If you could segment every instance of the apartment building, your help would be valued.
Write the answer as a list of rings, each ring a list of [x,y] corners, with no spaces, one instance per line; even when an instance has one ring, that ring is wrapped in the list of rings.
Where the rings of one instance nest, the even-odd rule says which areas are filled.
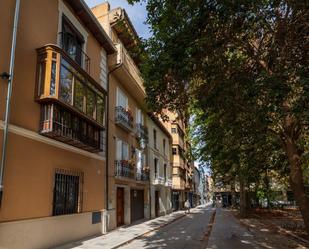
[[[172,203],[172,209],[175,210],[184,209],[184,203],[188,197],[187,189],[189,188],[188,181],[188,176],[189,178],[187,167],[186,155],[185,128],[185,124],[184,119],[180,118],[178,114],[169,111],[165,111],[165,115],[168,115],[170,121],[162,122],[166,128],[170,133],[172,138],[172,197],[171,195]]]
[[[105,207],[105,187],[106,167],[104,134],[106,127],[105,109],[107,98],[107,55],[115,53],[116,49],[113,43],[83,0],[30,0],[20,2],[16,45],[15,68],[11,104],[10,119],[4,171],[2,199],[0,209],[0,248],[46,248],[84,237],[104,232],[102,213]],[[9,71],[10,54],[15,6],[15,1],[2,0],[0,11],[0,29],[2,34],[0,38],[0,72]],[[4,101],[0,102],[0,142],[2,147],[5,108]],[[7,80],[1,79],[1,100],[6,100]]]
[[[109,58],[110,71],[108,93],[109,97],[108,118],[108,201],[109,225],[109,229],[131,223],[137,220],[150,217],[149,173],[148,161],[146,147],[148,140],[148,130],[146,126],[146,112],[144,101],[146,96],[142,80],[138,66],[139,62],[138,51],[139,38],[125,10],[121,8],[111,9],[109,3],[106,2],[93,8],[92,11],[113,42],[117,49],[117,53]]]
[[[201,204],[201,195],[199,191],[201,183],[200,178],[201,180],[201,173],[197,167],[194,167],[194,171],[193,184],[193,206],[196,206]]]
[[[153,218],[170,213],[172,210],[171,196],[172,178],[171,151],[172,138],[169,132],[157,117],[151,114],[149,114],[147,118],[147,123],[149,131],[148,157],[149,161],[150,173],[150,181],[151,185],[150,189],[151,203],[151,218]]]

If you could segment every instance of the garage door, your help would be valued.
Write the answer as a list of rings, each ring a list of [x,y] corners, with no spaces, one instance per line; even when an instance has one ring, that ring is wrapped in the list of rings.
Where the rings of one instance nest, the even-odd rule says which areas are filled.
[[[144,191],[142,190],[138,190],[132,189],[131,192],[131,222],[133,222],[137,220],[145,218],[144,217]]]

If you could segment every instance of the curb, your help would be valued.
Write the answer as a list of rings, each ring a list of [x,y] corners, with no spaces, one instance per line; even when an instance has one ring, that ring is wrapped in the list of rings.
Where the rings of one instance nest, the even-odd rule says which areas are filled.
[[[215,222],[216,210],[216,208],[212,213],[210,217],[208,225],[205,233],[204,234],[204,238],[203,236],[202,240],[206,241],[207,246],[208,246],[208,242],[213,228]]]
[[[116,249],[121,247],[122,246],[126,245],[139,238],[143,237],[143,236],[152,232],[160,229],[180,219],[186,216],[186,214],[184,213],[182,214],[181,214],[174,219],[168,222],[157,227],[147,231],[134,237],[133,238],[121,243],[122,244],[119,244],[109,249]]]

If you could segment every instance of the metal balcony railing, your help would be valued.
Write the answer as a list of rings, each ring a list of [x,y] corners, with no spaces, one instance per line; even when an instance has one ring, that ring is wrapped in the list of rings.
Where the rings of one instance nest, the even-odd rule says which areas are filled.
[[[124,177],[134,179],[134,165],[130,164],[127,160],[116,160],[115,163],[115,176],[118,177]]]
[[[148,142],[148,128],[144,125],[140,123],[137,123],[136,125],[135,134],[136,132],[136,137],[140,139],[142,139],[147,142]]]
[[[159,173],[155,173],[154,180],[154,184],[159,184],[163,185],[165,181],[164,177],[160,176],[159,177]]]
[[[91,152],[98,152],[103,150],[103,130],[84,119],[80,117],[73,112],[55,103],[50,104],[45,104],[41,106],[41,117],[40,134],[53,138],[57,140]]]
[[[172,179],[165,179],[165,186],[172,186]]]
[[[137,170],[136,175],[136,180],[141,181],[149,181],[149,172],[144,170],[143,170],[139,172]]]
[[[60,45],[63,50],[77,63],[88,73],[90,72],[90,59],[88,55],[84,52],[76,40],[74,36],[68,33],[64,32],[61,32],[57,35],[59,35]]]
[[[115,107],[115,120],[116,124],[117,124],[130,131],[133,129],[133,117],[129,110],[127,110],[123,107],[122,106],[119,106]]]

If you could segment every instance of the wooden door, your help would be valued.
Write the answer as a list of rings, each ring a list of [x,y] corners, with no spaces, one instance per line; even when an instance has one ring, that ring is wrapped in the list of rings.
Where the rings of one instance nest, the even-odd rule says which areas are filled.
[[[117,226],[120,226],[124,224],[124,188],[117,187],[117,202],[116,206],[117,218]]]
[[[159,201],[159,191],[155,191],[155,216],[158,217],[159,215],[159,208],[160,210]]]

